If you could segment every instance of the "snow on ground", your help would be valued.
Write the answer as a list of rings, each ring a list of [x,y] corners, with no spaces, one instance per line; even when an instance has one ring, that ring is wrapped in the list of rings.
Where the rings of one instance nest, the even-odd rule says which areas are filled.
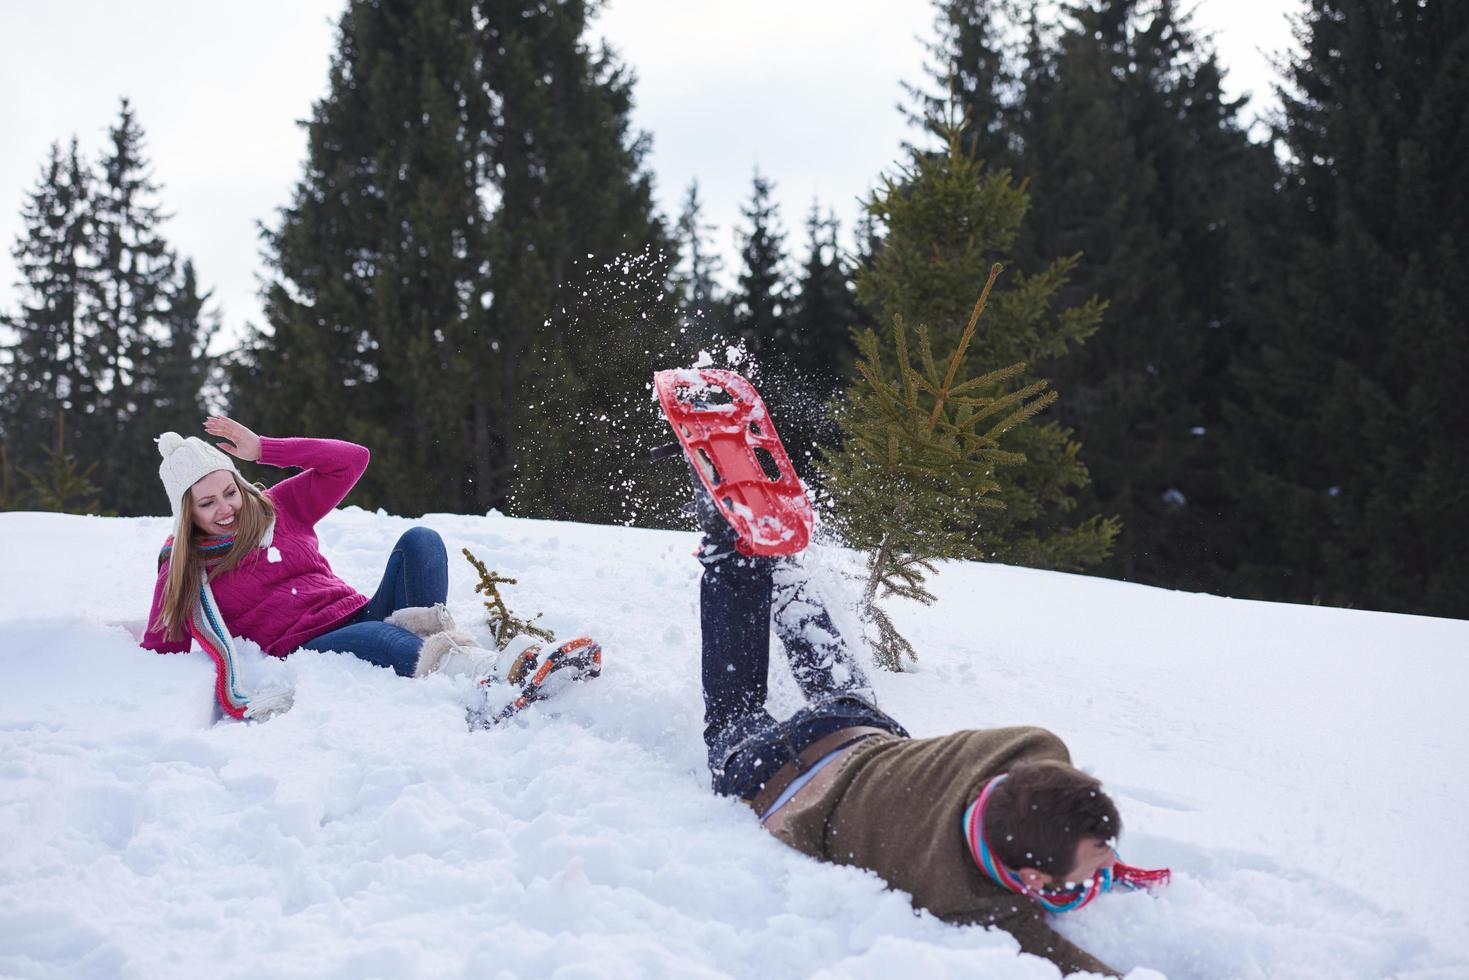
[[[514,611],[539,612],[563,636],[594,632],[606,647],[604,677],[493,733],[464,731],[465,684],[436,677],[414,682],[340,655],[305,653],[265,665],[295,680],[296,707],[265,724],[212,723],[210,665],[201,654],[165,657],[136,649],[165,521],[0,513],[0,975],[33,978],[352,977],[1055,977],[1050,963],[1017,955],[1008,935],[939,924],[866,873],[807,860],[765,836],[746,809],[709,793],[700,735],[695,535],[457,515],[427,518],[451,548],[451,607],[462,622],[478,621],[464,546],[521,583],[507,592]],[[1127,825],[1120,850],[1131,864],[1173,866],[1176,882],[1164,896],[1113,894],[1059,923],[1078,942],[1137,977],[1469,977],[1469,919],[1456,891],[1467,879],[1469,622],[1219,599],[1003,566],[949,565],[937,579],[938,606],[898,609],[898,620],[925,657],[918,673],[876,677],[881,703],[918,736],[1018,722],[1052,727],[1115,794]],[[344,579],[371,593],[393,541],[411,522],[349,508],[323,522],[322,547]],[[818,551],[812,567],[839,594],[852,555]],[[776,709],[795,707],[793,684],[775,676]]]

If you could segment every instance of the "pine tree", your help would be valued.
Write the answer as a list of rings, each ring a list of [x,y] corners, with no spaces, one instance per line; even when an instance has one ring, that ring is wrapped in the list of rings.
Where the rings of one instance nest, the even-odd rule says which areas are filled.
[[[692,180],[674,233],[680,257],[671,280],[680,307],[681,327],[699,341],[709,340],[729,329],[731,317],[730,305],[723,295],[717,279],[723,269],[723,261],[710,243],[715,226],[705,223],[697,180]]]
[[[155,458],[149,453],[120,451],[141,437],[198,424],[202,392],[211,365],[203,353],[214,326],[201,320],[199,287],[191,264],[178,274],[174,254],[161,231],[165,218],[144,152],[144,133],[129,102],[125,99],[95,169],[83,160],[74,138],[67,153],[53,145],[41,179],[21,215],[26,228],[13,250],[23,279],[20,310],[3,319],[14,338],[6,353],[0,402],[0,437],[8,443],[10,460],[17,469],[49,474],[47,486],[65,484],[69,455],[52,444],[63,414],[70,420],[70,444],[76,458],[94,462],[102,505],[125,514],[156,513],[159,507]],[[86,493],[50,493],[47,499],[61,502]]]
[[[794,348],[786,320],[790,299],[783,230],[780,225],[777,205],[772,199],[774,184],[756,170],[752,180],[751,199],[740,210],[748,225],[738,233],[742,266],[738,276],[733,319],[735,333],[758,362],[767,355],[783,358]]]
[[[985,282],[991,264],[1004,259],[1013,247],[1030,203],[1029,195],[1005,170],[985,172],[979,162],[961,149],[962,130],[951,116],[947,154],[914,154],[912,165],[897,178],[888,178],[866,207],[888,231],[872,263],[857,278],[858,299],[882,321],[898,316],[928,326],[936,361],[949,359],[964,334],[976,283]],[[1115,521],[1098,515],[1077,523],[1070,516],[1089,479],[1071,430],[1055,422],[1017,428],[1008,447],[1026,459],[997,473],[997,497],[1005,509],[986,512],[971,534],[979,553],[987,558],[1045,568],[1080,569],[1104,560],[1118,529]],[[1073,257],[1055,260],[1035,274],[1014,273],[989,299],[988,310],[962,367],[978,376],[1017,363],[1053,362],[1076,349],[1096,330],[1104,305],[1094,298],[1070,307],[1058,300],[1078,259]],[[1016,381],[1026,386],[1038,380],[1033,374],[1021,374]],[[975,394],[998,398],[997,391],[981,390]]]
[[[1021,250],[1025,260],[1058,254],[1078,254],[1071,296],[1098,294],[1108,299],[1108,317],[1100,332],[1079,355],[1049,369],[1068,396],[1058,415],[1085,435],[1096,503],[1087,510],[1119,513],[1124,527],[1112,570],[1127,580],[1140,578],[1139,558],[1152,551],[1150,539],[1164,508],[1178,505],[1180,457],[1192,448],[1190,430],[1203,422],[1186,397],[1200,360],[1204,325],[1186,321],[1175,257],[1156,221],[1159,172],[1133,118],[1145,93],[1131,83],[1142,46],[1133,44],[1133,2],[1103,2],[1075,10],[1077,21],[1048,60],[1047,103],[1031,112],[1025,132],[1025,167],[1041,200]]]
[[[734,334],[752,360],[741,368],[756,382],[773,417],[780,420],[781,437],[802,479],[816,479],[813,447],[834,442],[827,401],[839,383],[835,373],[845,356],[850,365],[851,342],[841,337],[856,321],[840,311],[842,290],[848,289],[836,250],[833,228],[829,242],[821,225],[812,230],[812,248],[804,271],[811,291],[804,299],[790,272],[784,232],[773,196],[774,184],[756,171],[753,177],[750,201],[740,209],[747,225],[736,232],[742,262],[733,299]],[[835,346],[823,346],[837,332]],[[844,318],[833,323],[828,316]]]
[[[878,664],[899,671],[905,659],[918,659],[915,649],[896,629],[879,600],[893,595],[930,605],[936,600],[924,583],[940,559],[983,559],[990,549],[977,512],[1001,508],[998,469],[1025,463],[1023,455],[1001,448],[1000,439],[1055,401],[1043,380],[1016,387],[1025,367],[1021,362],[977,375],[966,369],[967,356],[1002,266],[995,263],[967,322],[946,358],[938,360],[929,327],[920,324],[915,332],[920,363],[914,364],[902,315],[894,315],[890,363],[874,330],[860,335],[859,379],[851,388],[839,416],[843,437],[842,451],[823,454],[826,483],[839,530],[848,544],[868,552],[868,577],[859,611],[876,632],[873,646]]]
[[[1302,52],[1288,67],[1281,135],[1289,157],[1281,205],[1290,234],[1268,307],[1253,324],[1251,356],[1237,372],[1245,396],[1232,417],[1242,474],[1236,492],[1246,527],[1234,584],[1243,594],[1436,615],[1469,617],[1469,476],[1462,436],[1469,428],[1469,325],[1469,167],[1464,152],[1469,125],[1462,109],[1469,97],[1469,10],[1464,4],[1378,0],[1312,0],[1297,32]]]
[[[1013,5],[976,0],[946,3],[950,28],[940,43],[967,116],[966,141],[1012,164],[1037,195],[1014,250],[1022,269],[1040,269],[1056,255],[1078,256],[1062,299],[1073,303],[1095,294],[1108,300],[1107,318],[1098,334],[1075,356],[1038,366],[1066,393],[1057,417],[1084,437],[1094,487],[1079,499],[1082,514],[1119,514],[1124,525],[1114,556],[1101,570],[1124,578],[1194,588],[1218,586],[1233,531],[1220,518],[1228,472],[1222,460],[1224,377],[1269,248],[1258,224],[1248,221],[1268,198],[1274,170],[1269,148],[1251,145],[1237,120],[1239,105],[1223,98],[1217,62],[1170,0],[1086,0],[1071,7],[1060,30],[1043,22],[1034,7],[1023,26]]]
[[[814,201],[807,218],[806,259],[798,273],[786,320],[791,347],[779,365],[762,364],[762,378],[777,375],[773,390],[781,402],[781,433],[801,477],[811,481],[817,476],[811,464],[816,446],[835,446],[837,433],[829,416],[829,403],[854,371],[853,329],[862,323],[845,259],[838,244],[839,224],[831,211],[824,215]]]
[[[407,513],[515,506],[529,513],[580,514],[566,498],[586,482],[603,478],[581,451],[594,436],[567,425],[567,420],[596,416],[605,402],[641,394],[670,323],[664,233],[653,211],[644,140],[629,133],[632,79],[611,52],[585,43],[588,9],[585,3],[366,0],[351,4],[341,21],[328,94],[312,113],[307,170],[267,245],[276,274],[265,296],[269,331],[261,331],[233,379],[242,403],[264,405],[272,429],[354,438],[374,448],[375,460],[353,499]],[[625,263],[659,276],[656,298],[634,285],[615,297],[618,312],[592,308],[592,280]]]
[[[575,268],[577,296],[547,318],[547,333],[557,340],[535,364],[536,377],[523,407],[528,424],[522,431],[511,507],[515,514],[561,520],[666,527],[679,526],[679,512],[689,496],[683,479],[670,479],[666,465],[653,464],[648,451],[668,441],[668,431],[652,400],[650,365],[690,364],[695,356],[691,338],[680,332],[678,306],[666,288],[667,259],[648,251],[636,256],[618,256],[609,261]]]
[[[962,119],[962,150],[994,168],[1012,167],[1017,163],[1022,86],[1019,67],[1023,60],[1021,35],[1016,28],[1021,18],[1020,5],[1012,0],[935,0],[935,38],[925,44],[929,59],[926,70],[933,89],[913,84],[903,85],[916,108],[906,111],[909,121],[944,140],[943,121],[952,112]],[[1032,20],[1038,19],[1039,4],[1031,5]]]
[[[156,465],[148,454],[112,451],[136,435],[140,372],[154,353],[157,329],[167,312],[177,274],[175,256],[160,230],[165,218],[145,151],[144,134],[129,101],[122,99],[117,123],[109,129],[108,140],[99,160],[95,194],[91,197],[89,247],[95,264],[85,282],[88,292],[88,336],[82,356],[93,389],[89,414],[77,424],[78,448],[83,457],[99,461],[98,479],[113,507],[123,514],[153,513],[159,509]]]
[[[8,465],[24,467],[38,466],[63,411],[78,413],[89,407],[91,386],[81,358],[85,337],[86,280],[91,273],[87,258],[88,210],[92,176],[73,138],[67,151],[53,143],[35,188],[31,191],[21,213],[22,227],[12,251],[19,274],[19,309],[0,318],[11,338],[0,372],[0,443],[6,445]]]
[[[479,401],[500,391],[494,372],[476,372],[496,346],[485,309],[494,299],[485,286],[487,216],[480,194],[483,115],[488,101],[477,66],[475,13],[469,0],[351,2],[340,20],[327,95],[312,109],[305,171],[276,228],[264,235],[272,275],[263,297],[268,328],[255,333],[249,354],[232,371],[237,413],[265,432],[347,438],[372,447],[375,460],[351,499],[370,506],[387,506],[401,513],[464,509],[478,498],[474,425],[489,426]]]
[[[183,432],[196,428],[207,413],[204,397],[206,387],[211,384],[215,361],[208,353],[209,345],[220,329],[218,314],[206,309],[211,293],[201,291],[193,262],[185,259],[181,265],[179,282],[169,285],[168,307],[161,313],[157,331],[151,343],[150,356],[139,364],[136,374],[135,395],[136,410],[135,429],[144,433]]]
[[[869,209],[863,209],[858,216],[854,233],[855,247],[849,264],[849,277],[852,282],[854,301],[856,298],[855,283],[875,267],[882,244],[882,230],[877,219]],[[887,325],[879,323],[873,312],[861,302],[854,302],[852,310],[853,314],[852,328],[855,333],[870,328],[877,330],[887,329]],[[870,189],[867,195],[869,199],[875,196],[875,189]],[[853,377],[848,371],[844,377]]]
[[[488,83],[500,107],[489,133],[490,159],[501,204],[492,218],[490,280],[494,301],[488,312],[501,351],[487,352],[480,373],[499,372],[504,397],[493,407],[487,466],[508,466],[511,494],[492,501],[519,514],[576,520],[666,521],[681,491],[647,463],[646,451],[658,422],[648,392],[652,371],[669,363],[686,363],[690,353],[679,348],[678,308],[668,287],[672,248],[652,204],[652,177],[646,167],[647,138],[631,130],[633,76],[608,46],[591,47],[586,40],[589,5],[576,1],[547,6],[528,2],[491,10],[479,40]]]
[[[42,447],[43,464],[33,470],[20,470],[29,485],[30,505],[40,511],[101,515],[111,513],[102,511],[99,500],[100,489],[90,478],[99,463],[94,461],[82,467],[73,454],[66,451],[65,413],[58,413],[56,419],[56,435],[54,444]]]
[[[838,242],[839,222],[830,210],[823,216],[818,205],[814,202],[806,223],[807,237],[805,262],[799,271],[786,318],[791,344],[789,362],[817,391],[816,397],[824,400],[837,390],[841,379],[850,375],[855,355],[850,332],[858,317],[853,289]]]
[[[22,510],[25,505],[25,498],[17,481],[17,475],[10,462],[8,450],[4,442],[0,440],[0,512]]]

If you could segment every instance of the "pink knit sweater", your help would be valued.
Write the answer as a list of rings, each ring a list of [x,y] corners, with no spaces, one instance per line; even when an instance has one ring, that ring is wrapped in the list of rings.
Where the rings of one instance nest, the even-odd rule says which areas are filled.
[[[231,571],[211,580],[212,591],[231,635],[252,639],[271,655],[284,657],[307,641],[346,623],[369,601],[336,576],[320,552],[314,526],[342,500],[365,471],[371,455],[366,448],[345,441],[299,438],[261,438],[261,463],[281,467],[303,467],[303,471],[264,491],[276,507],[276,523],[270,548],[258,548]],[[162,653],[183,652],[190,648],[189,638],[173,641],[151,628],[159,613],[169,563],[164,562],[159,571],[142,646]]]

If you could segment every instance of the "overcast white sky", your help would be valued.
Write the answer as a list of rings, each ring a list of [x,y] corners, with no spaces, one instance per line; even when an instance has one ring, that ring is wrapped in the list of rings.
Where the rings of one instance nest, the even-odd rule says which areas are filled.
[[[304,134],[296,124],[324,92],[335,22],[345,0],[256,0],[250,4],[154,0],[51,0],[42,4],[7,0],[0,6],[0,276],[0,309],[13,309],[16,272],[10,256],[24,196],[35,184],[50,142],[77,135],[86,154],[98,151],[123,95],[131,98],[145,132],[163,203],[173,215],[164,232],[182,256],[192,258],[232,337],[260,316],[256,291],[261,270],[256,222],[274,223],[274,211],[288,201],[304,155]],[[932,36],[933,8],[926,0],[612,0],[595,26],[637,71],[635,125],[653,136],[651,163],[663,212],[675,218],[690,179],[697,177],[717,239],[733,266],[733,231],[755,167],[776,181],[782,220],[795,250],[804,239],[804,220],[813,198],[835,209],[847,232],[858,212],[857,201],[899,156],[900,143],[912,134],[899,113],[900,82],[922,80],[923,40]],[[1274,76],[1266,59],[1291,43],[1287,16],[1302,9],[1304,0],[1200,0],[1196,22],[1215,36],[1231,94],[1254,92],[1251,113],[1263,110]]]

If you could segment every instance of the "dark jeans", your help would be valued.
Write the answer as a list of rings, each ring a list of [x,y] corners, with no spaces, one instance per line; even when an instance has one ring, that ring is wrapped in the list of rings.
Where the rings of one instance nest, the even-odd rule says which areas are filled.
[[[379,666],[389,667],[401,676],[413,676],[423,640],[410,631],[381,621],[399,609],[444,603],[447,597],[447,553],[439,533],[424,527],[413,527],[400,537],[389,557],[383,577],[377,591],[355,617],[345,625],[318,636],[302,645],[302,649],[345,652]]]
[[[855,695],[844,695],[806,706],[786,721],[776,722],[767,715],[764,723],[752,726],[744,736],[725,749],[717,767],[711,750],[711,778],[715,793],[753,800],[780,768],[796,758],[804,749],[832,732],[856,726],[868,726],[885,730],[905,739],[910,735],[900,724],[875,706]]]
[[[714,791],[751,800],[778,769],[809,745],[833,731],[856,725],[870,725],[907,737],[902,726],[875,707],[864,675],[849,655],[826,609],[810,594],[798,564],[788,560],[741,556],[733,549],[732,535],[707,534],[699,557],[705,567],[701,582],[702,681],[705,704],[705,736]],[[786,648],[794,676],[810,704],[782,723],[765,711],[772,604],[776,630]]]

